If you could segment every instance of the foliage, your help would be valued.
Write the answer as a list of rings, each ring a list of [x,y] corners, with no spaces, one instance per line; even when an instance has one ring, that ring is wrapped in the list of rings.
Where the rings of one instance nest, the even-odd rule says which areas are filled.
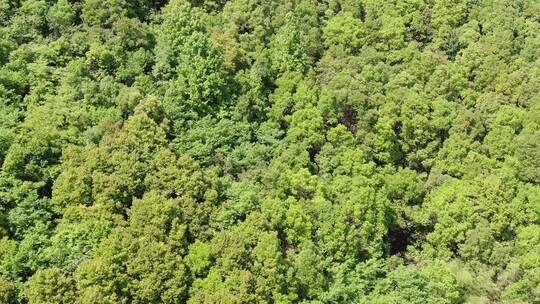
[[[380,0],[182,0],[160,1],[136,0],[0,0],[0,303],[509,303],[540,303],[540,2],[536,0]]]

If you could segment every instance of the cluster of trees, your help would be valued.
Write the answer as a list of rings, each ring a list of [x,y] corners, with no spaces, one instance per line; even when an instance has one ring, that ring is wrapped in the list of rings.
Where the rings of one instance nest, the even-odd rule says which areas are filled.
[[[540,303],[540,0],[153,0],[0,0],[0,303],[310,303]]]

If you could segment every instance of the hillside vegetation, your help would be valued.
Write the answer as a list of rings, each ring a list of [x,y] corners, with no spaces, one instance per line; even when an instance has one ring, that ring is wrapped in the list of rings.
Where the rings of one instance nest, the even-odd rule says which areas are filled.
[[[97,0],[0,0],[0,304],[214,303],[352,304],[540,303],[540,0]]]

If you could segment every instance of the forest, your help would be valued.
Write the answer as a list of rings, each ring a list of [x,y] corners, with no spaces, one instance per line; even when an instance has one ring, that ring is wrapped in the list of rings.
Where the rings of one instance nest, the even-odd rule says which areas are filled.
[[[0,0],[0,304],[156,304],[160,303],[393,304],[513,304],[540,303],[540,0]]]

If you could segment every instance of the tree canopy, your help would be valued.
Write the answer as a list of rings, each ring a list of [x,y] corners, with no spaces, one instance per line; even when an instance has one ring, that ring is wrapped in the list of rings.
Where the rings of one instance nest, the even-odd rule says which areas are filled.
[[[185,303],[375,304],[380,303],[540,303],[540,0],[187,0],[0,0],[0,304]]]

